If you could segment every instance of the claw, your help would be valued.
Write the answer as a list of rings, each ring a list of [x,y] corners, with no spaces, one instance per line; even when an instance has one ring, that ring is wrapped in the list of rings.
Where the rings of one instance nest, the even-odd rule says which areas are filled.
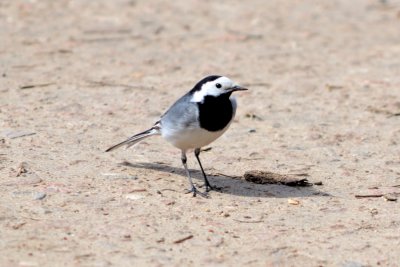
[[[206,185],[208,184],[203,185],[205,186],[205,192],[210,192],[211,190],[220,192],[222,191],[222,187],[212,186],[210,184]]]
[[[201,188],[205,187],[205,192],[210,192],[211,190],[221,192],[223,187],[212,186],[210,183],[206,182],[205,183],[205,184],[198,186]]]
[[[208,198],[207,192],[209,191],[204,192],[204,193],[197,190],[198,189],[194,186],[190,189],[186,190],[185,194],[186,192],[186,194],[193,193],[193,197],[196,197],[197,193],[198,194],[203,197],[206,198]]]

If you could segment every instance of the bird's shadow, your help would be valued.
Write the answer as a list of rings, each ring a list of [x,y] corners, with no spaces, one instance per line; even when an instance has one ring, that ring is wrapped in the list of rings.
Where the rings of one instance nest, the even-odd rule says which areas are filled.
[[[208,179],[212,185],[221,188],[220,193],[242,196],[255,197],[274,197],[278,198],[299,197],[322,196],[329,196],[329,194],[318,190],[313,186],[290,186],[278,184],[257,184],[249,182],[240,177],[233,177],[220,174],[207,174]],[[126,161],[119,164],[128,167],[145,169],[169,173],[174,173],[183,177],[187,181],[186,173],[184,169],[174,167],[160,163],[131,163]],[[192,169],[189,169],[192,177],[197,185],[203,185],[203,177],[200,171]]]

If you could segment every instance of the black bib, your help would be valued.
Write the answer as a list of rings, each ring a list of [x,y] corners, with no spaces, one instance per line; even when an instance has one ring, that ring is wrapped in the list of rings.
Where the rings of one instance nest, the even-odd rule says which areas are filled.
[[[228,125],[232,118],[233,114],[233,109],[232,104],[229,98],[231,94],[230,93],[226,94],[223,94],[217,97],[208,95],[209,96],[205,96],[203,103],[198,103],[199,111],[199,118],[200,126],[205,129],[209,131],[219,131],[223,129]]]

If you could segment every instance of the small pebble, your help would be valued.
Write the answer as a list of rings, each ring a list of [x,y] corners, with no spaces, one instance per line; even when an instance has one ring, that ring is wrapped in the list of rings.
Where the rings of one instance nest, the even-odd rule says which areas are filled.
[[[125,198],[131,200],[136,200],[144,198],[144,196],[136,194],[129,194],[125,195]]]
[[[255,114],[251,113],[248,113],[244,116],[247,118],[256,119],[254,120],[262,121],[262,118]]]
[[[34,194],[34,199],[37,200],[41,200],[45,198],[46,197],[46,193],[40,192],[38,192]]]
[[[247,132],[251,133],[255,133],[256,131],[256,129],[251,129]]]
[[[167,206],[172,205],[176,204],[175,203],[175,201],[168,201],[166,204]]]
[[[292,199],[288,199],[288,203],[292,205],[299,205],[300,203],[300,201],[298,200]]]
[[[378,214],[379,213],[377,209],[375,208],[374,208],[369,211],[372,216],[374,216]]]
[[[397,198],[392,194],[387,194],[383,196],[384,200],[387,201],[397,201]]]

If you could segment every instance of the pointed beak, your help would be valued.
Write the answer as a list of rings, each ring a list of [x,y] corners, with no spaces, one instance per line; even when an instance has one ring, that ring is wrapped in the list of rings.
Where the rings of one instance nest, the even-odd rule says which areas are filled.
[[[242,87],[238,85],[236,85],[234,86],[229,89],[231,92],[238,91],[244,91],[249,89]]]

